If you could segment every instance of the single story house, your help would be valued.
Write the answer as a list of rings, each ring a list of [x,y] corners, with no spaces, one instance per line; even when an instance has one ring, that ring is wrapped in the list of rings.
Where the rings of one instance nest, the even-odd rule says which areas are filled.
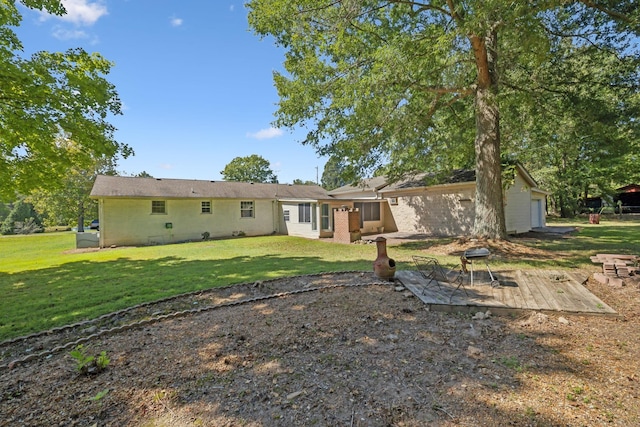
[[[432,173],[423,173],[412,178],[389,184],[385,182],[383,177],[375,177],[369,180],[365,180],[359,185],[348,185],[330,191],[329,195],[339,198],[357,201],[373,206],[374,201],[379,202],[379,211],[371,209],[374,214],[367,222],[367,210],[360,215],[364,217],[363,232],[372,232],[377,227],[382,227],[386,233],[394,231],[425,234],[437,236],[456,236],[467,235],[472,231],[475,212],[475,170],[456,170],[449,174],[440,176]],[[522,233],[545,225],[546,211],[546,197],[549,193],[539,189],[535,181],[522,165],[518,164],[515,169],[514,183],[506,189],[504,195],[506,227],[509,234]]]
[[[434,174],[422,174],[411,179],[389,184],[384,177],[376,177],[362,181],[361,185],[347,185],[328,192],[319,186],[217,181],[106,176],[97,176],[90,197],[97,199],[100,223],[99,246],[163,244],[202,239],[205,235],[212,238],[239,235],[253,236],[275,234],[282,234],[313,238],[331,238],[334,234],[334,214],[337,210],[356,209],[360,212],[360,233],[367,234],[399,231],[440,236],[468,235],[473,227],[475,191],[475,173],[471,171],[457,171],[436,181]],[[505,213],[508,233],[520,233],[545,224],[546,192],[538,189],[535,182],[522,166],[518,166],[514,182],[505,192]]]
[[[99,246],[163,244],[202,239],[205,232],[210,238],[238,235],[253,236],[275,234],[286,234],[311,238],[328,237],[332,235],[330,214],[332,205],[336,204],[321,186],[237,182],[129,177],[100,175],[96,179],[90,197],[97,199],[100,223]]]

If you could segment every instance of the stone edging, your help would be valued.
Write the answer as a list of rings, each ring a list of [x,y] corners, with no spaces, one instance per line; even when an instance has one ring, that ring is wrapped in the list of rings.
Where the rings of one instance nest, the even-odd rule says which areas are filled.
[[[6,364],[0,364],[0,372],[7,369],[13,369],[16,365],[47,356],[66,349],[71,348],[99,337],[124,331],[155,323],[160,321],[204,312],[216,309],[283,297],[326,289],[332,289],[348,287],[356,287],[376,285],[389,285],[394,283],[378,281],[374,282],[328,285],[261,296],[203,307],[164,314],[104,330],[55,347],[14,360]],[[94,319],[54,328],[49,330],[11,339],[0,343],[0,347],[41,336],[48,335],[70,329],[91,324],[135,310],[139,308],[155,304],[167,302],[176,299],[200,294],[204,292],[251,284],[246,282],[189,292],[150,302],[143,303],[111,313],[106,314]],[[308,277],[316,277],[329,274],[359,274],[365,272],[359,271],[340,271],[342,272],[320,273],[271,279],[255,282],[261,284],[273,282],[285,279],[298,279]]]

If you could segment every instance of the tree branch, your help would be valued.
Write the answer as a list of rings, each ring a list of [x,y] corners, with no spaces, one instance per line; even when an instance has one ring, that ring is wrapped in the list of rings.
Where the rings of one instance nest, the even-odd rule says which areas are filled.
[[[597,4],[593,1],[589,0],[579,0],[579,2],[590,8],[598,10],[608,15],[613,18],[620,20],[628,24],[632,24],[633,20],[626,15],[611,9],[604,7],[603,5]]]

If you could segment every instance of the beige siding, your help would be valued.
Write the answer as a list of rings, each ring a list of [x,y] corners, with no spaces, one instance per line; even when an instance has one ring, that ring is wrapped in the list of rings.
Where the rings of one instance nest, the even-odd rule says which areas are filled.
[[[381,206],[381,211],[382,211],[381,215],[383,215],[383,224],[384,232],[388,233],[393,232],[397,232],[398,228],[393,214],[391,208],[392,206],[388,203],[383,203]]]
[[[398,195],[397,204],[389,206],[395,220],[395,224],[399,232],[422,233],[437,236],[449,236],[466,235],[470,233],[473,225],[474,205],[474,194],[473,185],[466,188],[459,188],[453,191],[448,188],[436,188],[410,194]]]
[[[507,189],[505,197],[505,216],[506,228],[509,233],[523,233],[531,230],[531,189],[520,175],[517,173],[513,185]]]
[[[274,230],[273,215],[273,202],[269,200],[254,200],[254,218],[240,218],[240,200],[230,199],[218,199],[210,200],[212,213],[201,213],[201,202],[208,199],[180,199],[166,200],[166,214],[151,214],[151,199],[100,199],[100,245],[104,247],[115,245],[136,245],[161,244],[202,239],[203,232],[209,232],[211,237],[222,237],[240,233],[250,236],[271,234]],[[171,223],[172,228],[167,228],[166,223]]]
[[[312,222],[300,222],[298,203],[288,202],[282,202],[280,210],[280,232],[287,235],[311,238],[319,238],[320,216],[320,205],[317,203],[311,203],[311,210],[316,214],[311,216],[311,220],[316,222],[314,230]],[[289,210],[289,221],[284,222],[284,211]]]

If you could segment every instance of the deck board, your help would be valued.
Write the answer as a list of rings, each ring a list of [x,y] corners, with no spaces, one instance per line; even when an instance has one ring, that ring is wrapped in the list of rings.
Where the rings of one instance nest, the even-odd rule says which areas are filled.
[[[476,311],[488,309],[504,312],[515,312],[527,310],[591,314],[618,315],[614,310],[590,292],[582,284],[586,275],[571,271],[551,270],[509,270],[492,272],[502,286],[490,287],[491,278],[487,271],[475,271],[474,276],[474,286],[470,285],[468,277],[464,284],[467,295],[461,288],[452,295],[454,287],[446,283],[440,283],[440,287],[433,283],[425,287],[427,280],[422,277],[418,271],[404,270],[396,272],[396,278],[406,287],[434,310],[453,311]]]

